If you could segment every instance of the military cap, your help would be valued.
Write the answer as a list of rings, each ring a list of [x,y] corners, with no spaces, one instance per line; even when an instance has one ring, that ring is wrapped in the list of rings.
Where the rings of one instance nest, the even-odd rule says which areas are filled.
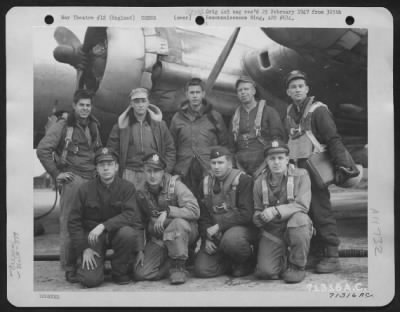
[[[251,83],[254,87],[255,88],[256,88],[256,84],[255,81],[250,78],[251,77],[245,76],[240,76],[238,80],[236,81],[235,85],[235,89],[239,88],[238,87],[239,83],[243,82],[246,83]]]
[[[285,83],[286,87],[287,88],[289,84],[292,80],[299,79],[303,79],[307,82],[308,81],[307,76],[305,73],[299,70],[294,70],[290,72],[289,72],[285,79]]]
[[[149,94],[148,90],[145,88],[134,88],[129,95],[130,99],[132,100],[138,98],[148,98],[148,94]]]
[[[95,163],[97,164],[102,161],[110,161],[114,160],[114,161],[118,162],[118,156],[117,152],[114,149],[110,148],[104,147],[98,149],[95,154]]]
[[[269,142],[264,150],[264,155],[265,157],[269,155],[279,153],[283,153],[287,154],[289,153],[289,149],[287,145],[283,141],[279,140],[274,140],[270,142]]]
[[[218,158],[223,156],[227,156],[231,157],[231,153],[226,147],[220,146],[215,146],[217,147],[213,147],[210,152],[210,159],[213,159]]]
[[[160,154],[156,153],[149,153],[142,158],[144,165],[151,167],[151,168],[164,170],[166,167],[166,162],[165,160]]]

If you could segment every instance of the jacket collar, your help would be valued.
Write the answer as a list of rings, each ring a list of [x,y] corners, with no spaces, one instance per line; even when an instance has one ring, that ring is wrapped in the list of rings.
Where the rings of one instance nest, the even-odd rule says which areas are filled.
[[[203,108],[202,106],[202,115],[205,114],[209,113],[213,108],[213,105],[206,100],[204,98],[202,101]],[[186,100],[180,104],[180,111],[185,115],[190,113],[191,111],[189,106],[189,102],[190,101]]]
[[[298,176],[303,174],[296,168],[296,167],[293,163],[289,163],[288,166],[288,168],[286,172],[285,176]],[[265,175],[271,174],[270,173],[270,171],[268,167],[267,167],[263,173]]]
[[[247,113],[248,113],[253,110],[256,109],[258,109],[260,101],[256,99],[255,100],[255,105],[251,108],[248,110],[244,104],[240,104],[240,106],[241,110]]]
[[[77,119],[74,111],[70,111],[72,112],[68,113],[67,122],[67,126],[71,126],[72,127],[77,125]],[[100,124],[97,118],[90,114],[88,118],[89,124],[91,123],[95,123],[99,126]]]
[[[161,195],[159,194],[163,193],[167,193],[168,191],[168,186],[171,175],[165,172],[163,176],[160,185],[159,183],[157,190],[156,188],[152,189],[150,185],[146,182],[145,181],[145,186],[150,193]]]
[[[313,103],[314,101],[314,96],[307,96],[302,103],[298,106],[294,103],[293,102],[294,109],[295,109],[297,113],[302,112],[304,112],[305,108],[309,103]]]
[[[114,178],[114,179],[111,184],[107,186],[107,185],[102,182],[100,176],[98,176],[96,177],[97,181],[97,184],[101,187],[105,189],[114,190],[112,189],[118,188],[119,183],[121,179],[121,177],[120,179],[117,172]]]
[[[297,175],[296,168],[294,164],[290,163],[289,163],[286,171],[283,176],[285,177],[288,176],[292,176]],[[272,174],[272,173],[267,166],[266,174],[268,174],[268,175]]]
[[[118,125],[120,129],[126,128],[132,123],[136,121],[137,121],[133,111],[133,108],[129,105],[127,109],[118,117]],[[147,121],[150,125],[152,120],[160,122],[161,121],[163,116],[161,110],[156,106],[152,104],[149,104],[149,107],[147,111],[146,118]]]
[[[226,173],[222,178],[219,178],[215,177],[216,181],[221,182],[225,182],[230,175],[234,172],[233,169],[234,168],[229,168]]]

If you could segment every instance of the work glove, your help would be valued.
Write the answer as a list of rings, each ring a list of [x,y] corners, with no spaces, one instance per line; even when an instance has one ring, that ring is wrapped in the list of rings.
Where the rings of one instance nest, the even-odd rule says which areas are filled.
[[[260,218],[261,218],[263,222],[268,223],[274,219],[277,215],[278,213],[275,207],[267,207],[269,208],[265,208],[260,214]]]
[[[349,179],[354,177],[358,176],[360,172],[359,171],[356,167],[348,168],[342,166],[338,166],[335,173],[335,179],[336,185],[341,185]]]

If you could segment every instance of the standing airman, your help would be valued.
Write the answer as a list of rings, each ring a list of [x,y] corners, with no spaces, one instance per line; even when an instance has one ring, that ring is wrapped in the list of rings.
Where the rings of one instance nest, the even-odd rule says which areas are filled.
[[[162,119],[162,113],[156,106],[149,103],[148,94],[148,90],[144,88],[137,88],[132,90],[129,96],[130,100],[130,106],[119,116],[118,121],[111,131],[107,144],[107,146],[112,148],[118,152],[120,156],[120,175],[125,179],[133,183],[136,189],[141,189],[144,185],[145,181],[145,177],[142,158],[149,153],[156,152],[164,155],[167,163],[166,171],[171,173],[175,163],[175,157],[176,153],[174,143],[166,124]]]
[[[94,177],[96,172],[94,160],[95,151],[103,145],[99,134],[99,121],[91,114],[92,108],[92,94],[85,90],[77,90],[74,95],[72,105],[73,111],[69,113],[66,119],[61,119],[50,127],[43,138],[39,143],[37,147],[37,155],[46,170],[55,180],[57,184],[61,186],[60,209],[60,260],[62,268],[65,272],[66,280],[70,282],[78,282],[76,275],[76,258],[71,247],[71,243],[68,230],[68,221],[69,215],[74,205],[77,193],[81,185]]]
[[[240,77],[236,83],[236,89],[240,105],[236,110],[232,119],[231,126],[231,143],[232,148],[236,154],[236,166],[251,176],[255,176],[261,172],[260,167],[263,166],[264,158],[264,149],[266,145],[270,141],[277,138],[284,139],[284,129],[278,112],[273,108],[267,105],[265,100],[256,100],[256,85],[254,81],[248,77]]]
[[[338,133],[333,117],[327,106],[321,102],[315,101],[314,97],[308,96],[309,90],[308,80],[306,74],[298,70],[295,70],[289,73],[285,81],[287,94],[290,98],[292,102],[287,111],[286,127],[289,135],[289,141],[288,143],[290,152],[289,157],[296,163],[299,168],[306,168],[306,162],[315,150],[320,149],[325,146],[336,169],[336,183],[340,184],[352,177],[357,176],[359,172],[342,142],[341,138]],[[316,242],[317,246],[320,250],[320,258],[315,268],[317,273],[329,273],[337,271],[340,267],[338,256],[338,251],[339,241],[336,220],[333,214],[330,199],[330,194],[327,187],[319,187],[311,173],[311,187],[312,193],[310,215],[317,232]]]

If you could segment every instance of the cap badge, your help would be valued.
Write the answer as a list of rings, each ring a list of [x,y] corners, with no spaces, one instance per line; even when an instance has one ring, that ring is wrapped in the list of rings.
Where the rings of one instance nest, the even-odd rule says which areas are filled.
[[[159,162],[159,156],[156,154],[155,153],[152,157],[152,161],[157,162]]]
[[[105,155],[106,154],[108,154],[108,148],[103,148],[101,152],[101,153]]]
[[[275,148],[279,147],[279,145],[278,141],[273,141],[271,145],[274,149]]]

